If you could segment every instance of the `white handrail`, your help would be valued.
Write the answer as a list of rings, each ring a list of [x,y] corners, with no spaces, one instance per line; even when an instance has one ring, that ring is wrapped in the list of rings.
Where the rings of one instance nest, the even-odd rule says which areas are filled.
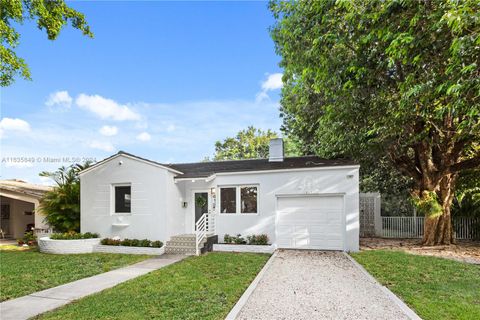
[[[196,223],[196,254],[199,255],[200,253],[200,245],[205,238],[210,234],[213,234],[215,231],[215,224],[213,215],[206,213],[204,213]]]
[[[196,255],[200,255],[200,244],[206,236],[207,232],[208,214],[204,213],[196,223]]]

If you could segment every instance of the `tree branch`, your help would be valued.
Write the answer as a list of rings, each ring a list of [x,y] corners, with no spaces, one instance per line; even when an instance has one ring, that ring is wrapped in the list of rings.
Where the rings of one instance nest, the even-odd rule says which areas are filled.
[[[453,173],[468,169],[473,169],[479,167],[480,167],[480,153],[477,154],[477,155],[470,159],[466,160],[456,163],[449,168],[449,172]]]

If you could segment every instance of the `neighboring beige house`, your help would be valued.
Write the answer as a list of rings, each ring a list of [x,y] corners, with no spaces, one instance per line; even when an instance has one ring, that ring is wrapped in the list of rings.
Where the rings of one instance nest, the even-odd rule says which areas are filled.
[[[21,180],[0,180],[0,203],[1,207],[0,218],[0,238],[21,238],[26,231],[34,228],[36,233],[48,233],[50,228],[44,221],[39,202],[44,193],[51,190],[53,187],[31,184]]]

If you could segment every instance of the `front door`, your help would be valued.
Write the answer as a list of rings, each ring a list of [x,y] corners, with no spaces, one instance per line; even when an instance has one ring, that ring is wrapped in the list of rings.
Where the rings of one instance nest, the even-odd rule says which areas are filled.
[[[208,213],[209,203],[209,201],[208,192],[196,192],[194,193],[195,217],[195,230],[196,228],[196,222],[200,219],[203,214]]]

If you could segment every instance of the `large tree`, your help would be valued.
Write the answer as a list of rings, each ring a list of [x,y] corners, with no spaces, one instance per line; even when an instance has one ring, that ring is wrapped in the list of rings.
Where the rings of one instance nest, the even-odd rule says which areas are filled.
[[[15,54],[15,49],[19,43],[20,35],[15,28],[15,24],[21,24],[27,20],[32,20],[36,22],[38,29],[46,31],[49,40],[55,40],[58,36],[62,28],[69,23],[75,28],[80,30],[85,35],[92,37],[93,36],[83,14],[67,6],[63,0],[0,0],[0,33],[1,37],[0,54],[0,86],[7,86],[13,83],[16,76],[19,76],[25,79],[31,79],[31,75],[25,60]]]
[[[270,7],[277,21],[271,31],[278,53],[282,56],[281,66],[285,69],[281,104],[285,132],[296,137],[303,145],[322,156],[343,155],[351,156],[361,161],[388,161],[391,167],[399,171],[411,181],[411,192],[419,211],[426,215],[423,244],[449,244],[454,240],[450,212],[456,182],[459,172],[480,166],[480,2],[476,0],[452,1],[396,1],[390,0],[326,1],[271,2]]]
[[[214,160],[235,160],[259,158],[268,158],[269,154],[269,143],[271,139],[279,137],[274,131],[266,130],[266,131],[250,126],[246,129],[239,131],[235,137],[228,137],[221,141],[217,141],[215,144],[215,151]],[[285,155],[290,156],[297,155],[298,152],[295,144],[291,139],[284,139]]]

